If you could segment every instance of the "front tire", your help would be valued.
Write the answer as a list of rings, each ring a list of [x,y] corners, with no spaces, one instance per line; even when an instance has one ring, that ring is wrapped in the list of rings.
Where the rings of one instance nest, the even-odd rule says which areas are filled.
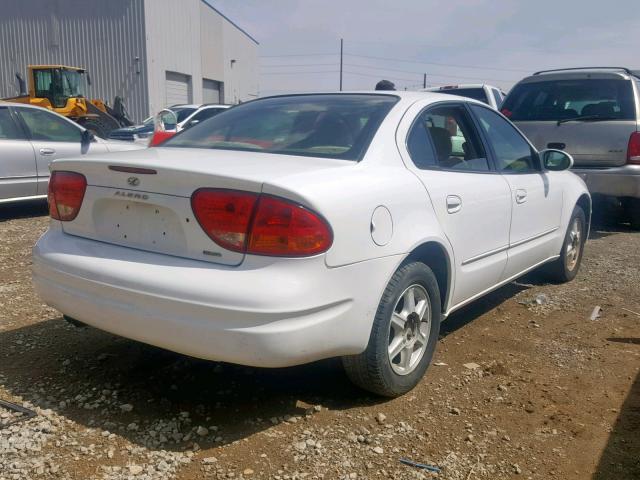
[[[552,280],[558,283],[565,283],[573,280],[576,276],[579,270],[583,254],[586,234],[587,230],[586,225],[586,217],[583,209],[579,206],[575,206],[566,232],[560,256],[557,260],[550,264],[549,271]]]
[[[397,397],[411,390],[418,384],[431,362],[439,334],[441,315],[441,301],[437,280],[432,270],[426,265],[420,262],[411,262],[402,266],[394,273],[383,294],[376,313],[368,345],[365,351],[358,355],[343,357],[342,361],[348,376],[356,385],[375,394],[388,397]]]

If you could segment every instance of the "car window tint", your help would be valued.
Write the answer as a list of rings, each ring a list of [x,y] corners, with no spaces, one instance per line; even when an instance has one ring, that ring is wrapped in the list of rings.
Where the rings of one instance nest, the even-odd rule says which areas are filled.
[[[19,112],[30,132],[33,140],[51,141],[58,142],[80,142],[82,135],[80,128],[66,120],[44,110],[32,108],[20,108]]]
[[[434,150],[432,146],[424,116],[421,114],[415,121],[407,137],[407,149],[413,162],[418,168],[423,169],[437,166],[437,162]]]
[[[448,105],[433,108],[425,112],[422,118],[435,152],[437,165],[441,168],[455,170],[486,171],[490,169],[483,147],[476,134],[466,110],[462,105]]]
[[[523,172],[530,171],[535,169],[534,158],[534,153],[530,145],[517,131],[510,123],[495,112],[487,108],[482,107],[478,105],[472,105],[471,107],[477,117],[482,128],[495,153],[498,170],[508,172]]]
[[[8,108],[0,108],[0,140],[11,140],[22,139],[24,138],[22,132],[13,120],[11,116]]]
[[[610,79],[577,79],[566,80],[542,81],[517,85],[509,94],[503,105],[502,111],[511,121],[555,121],[584,116],[591,116],[615,119],[628,120],[635,119],[635,109],[632,85],[630,81]]]
[[[365,152],[383,119],[398,100],[397,96],[384,94],[309,94],[265,98],[236,106],[226,112],[198,124],[178,134],[164,143],[162,147],[183,147],[254,151],[291,155],[322,157],[351,160],[359,160]]]
[[[176,115],[178,124],[179,123],[183,121],[194,112],[196,111],[196,108],[192,107],[175,107],[170,108]]]
[[[196,120],[201,122],[202,121],[212,117],[223,111],[225,109],[215,108],[208,108],[202,110],[198,112],[192,117],[191,121]]]

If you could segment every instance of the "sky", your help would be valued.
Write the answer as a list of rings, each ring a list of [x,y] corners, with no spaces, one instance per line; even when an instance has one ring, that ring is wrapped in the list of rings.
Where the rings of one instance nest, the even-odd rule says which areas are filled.
[[[536,70],[580,66],[620,66],[639,68],[640,0],[445,0],[207,0],[259,41],[259,71],[260,95],[302,91],[336,91],[339,87],[340,39],[344,39],[343,74],[343,90],[372,89],[377,81],[384,78],[393,81],[398,89],[417,89],[422,87],[425,72],[428,86],[469,83],[488,83],[507,90],[520,79]]]

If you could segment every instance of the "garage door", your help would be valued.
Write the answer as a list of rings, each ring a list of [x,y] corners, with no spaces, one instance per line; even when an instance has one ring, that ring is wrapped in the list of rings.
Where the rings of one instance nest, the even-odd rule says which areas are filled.
[[[222,86],[221,82],[216,81],[207,79],[203,79],[203,103],[221,103],[221,94]]]
[[[166,99],[166,105],[169,106],[179,104],[187,104],[192,103],[191,82],[191,78],[190,76],[175,72],[166,72],[166,81],[165,85]]]

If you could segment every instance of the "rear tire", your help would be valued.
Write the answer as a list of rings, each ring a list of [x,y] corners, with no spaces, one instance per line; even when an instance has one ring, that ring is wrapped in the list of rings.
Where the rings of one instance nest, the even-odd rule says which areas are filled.
[[[440,294],[436,278],[432,270],[425,264],[418,262],[411,262],[402,266],[394,273],[383,294],[376,313],[368,345],[365,351],[358,355],[342,357],[345,370],[352,382],[361,388],[381,396],[396,397],[404,394],[414,388],[422,378],[430,363],[438,340],[441,316],[441,307]]]
[[[559,258],[549,265],[547,270],[552,280],[558,283],[565,283],[573,280],[576,276],[579,270],[583,254],[586,234],[587,230],[586,225],[586,217],[582,207],[575,205],[565,236]]]

